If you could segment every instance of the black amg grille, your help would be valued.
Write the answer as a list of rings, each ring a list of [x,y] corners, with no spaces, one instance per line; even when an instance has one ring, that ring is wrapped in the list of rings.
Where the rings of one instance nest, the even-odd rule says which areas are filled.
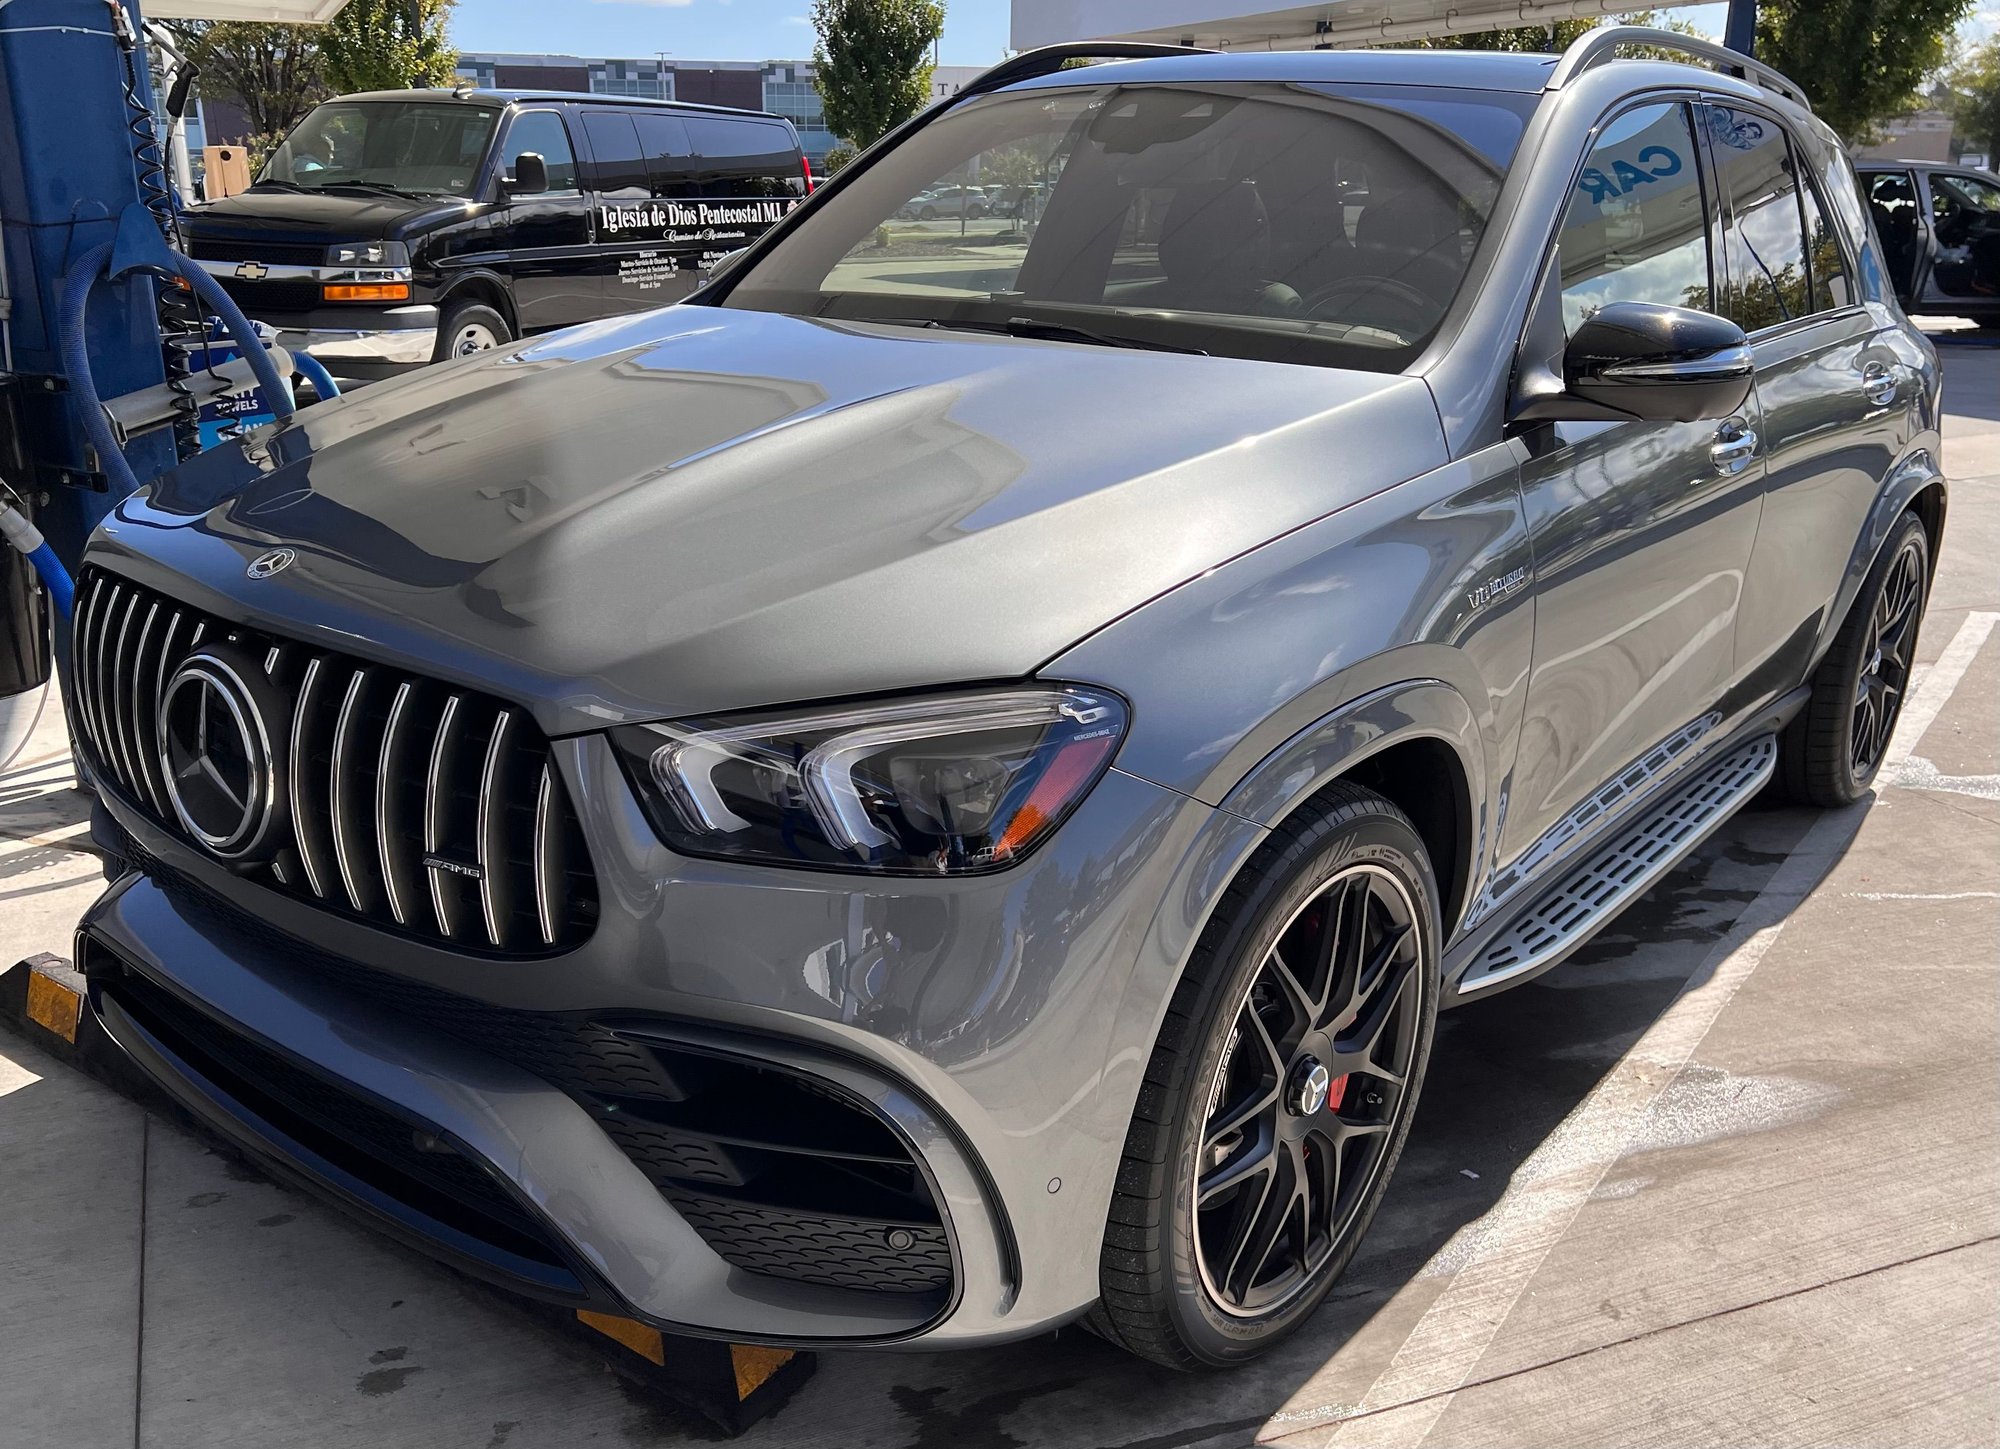
[[[93,771],[164,828],[192,841],[170,799],[162,758],[157,706],[178,665],[199,647],[225,643],[263,668],[284,716],[270,721],[290,821],[267,859],[240,867],[242,875],[298,898],[398,932],[480,952],[526,955],[569,949],[587,938],[597,919],[596,885],[577,820],[545,740],[525,713],[498,700],[229,623],[101,570],[89,569],[79,584],[73,625],[76,722]]]

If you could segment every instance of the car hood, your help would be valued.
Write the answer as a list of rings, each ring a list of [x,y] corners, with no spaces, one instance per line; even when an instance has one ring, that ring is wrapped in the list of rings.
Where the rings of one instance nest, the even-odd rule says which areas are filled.
[[[395,660],[529,704],[552,734],[654,718],[1026,676],[1084,636],[1235,555],[1445,461],[1440,425],[1427,388],[1403,377],[962,333],[822,322],[754,312],[686,306],[569,331],[369,388],[209,451],[120,506],[93,541],[91,554],[205,607],[362,656]],[[246,563],[279,543],[296,549],[296,563],[261,581],[246,577]]]
[[[183,224],[191,242],[309,242],[322,245],[349,241],[399,239],[439,218],[465,214],[476,203],[351,192],[306,193],[255,190],[188,209]]]

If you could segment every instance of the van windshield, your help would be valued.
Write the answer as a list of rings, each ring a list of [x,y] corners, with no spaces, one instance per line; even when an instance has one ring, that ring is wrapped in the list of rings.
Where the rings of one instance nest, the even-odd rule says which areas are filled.
[[[1041,87],[986,96],[946,113],[838,187],[776,247],[733,278],[722,306],[938,328],[959,328],[1385,371],[1413,362],[1457,293],[1534,103],[1527,95],[1400,86],[1188,82],[1171,84]]]
[[[412,195],[466,195],[475,181],[500,113],[497,108],[427,102],[339,100],[322,104],[307,115],[270,157],[256,184],[315,190],[373,190]]]

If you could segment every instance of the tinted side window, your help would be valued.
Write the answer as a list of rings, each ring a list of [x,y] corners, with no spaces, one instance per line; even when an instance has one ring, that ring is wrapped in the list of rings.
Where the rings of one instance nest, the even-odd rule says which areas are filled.
[[[1725,311],[1749,333],[1808,315],[1813,311],[1795,166],[1784,131],[1772,121],[1753,113],[1711,105],[1705,107],[1720,190],[1728,201],[1725,237],[1729,278]]]
[[[1842,245],[1813,186],[1807,185],[1800,192],[1804,215],[1812,310],[1827,311],[1850,305],[1856,299]]]
[[[679,116],[662,112],[637,114],[634,119],[647,168],[651,196],[657,199],[684,200],[697,195],[694,177],[694,165],[687,128]]]
[[[644,201],[651,195],[649,178],[633,119],[625,113],[593,110],[583,114],[583,125],[593,153],[596,191],[606,201]]]
[[[1638,107],[1608,121],[1583,165],[1563,219],[1559,247],[1565,324],[1569,333],[1601,306],[1618,301],[1635,301],[1712,310],[1709,233],[1694,134],[1685,105],[1674,103]]]
[[[690,115],[686,119],[689,140],[695,157],[701,196],[712,198],[749,197],[791,197],[804,195],[804,179],[798,151],[794,148],[791,133],[782,125],[772,122]]]
[[[574,192],[577,188],[577,176],[574,155],[563,118],[555,111],[529,111],[517,116],[510,128],[504,150],[506,172],[511,179],[514,171],[513,159],[523,153],[532,152],[542,155],[547,171],[549,192]]]

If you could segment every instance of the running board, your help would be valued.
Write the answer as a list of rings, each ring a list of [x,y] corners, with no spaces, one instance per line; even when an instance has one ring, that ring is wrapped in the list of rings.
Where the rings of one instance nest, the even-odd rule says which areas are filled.
[[[1545,968],[1581,944],[1664,875],[1764,786],[1774,773],[1777,757],[1777,737],[1766,734],[1733,751],[1652,809],[1645,817],[1586,859],[1503,930],[1475,960],[1457,984],[1458,993],[1471,993]]]

